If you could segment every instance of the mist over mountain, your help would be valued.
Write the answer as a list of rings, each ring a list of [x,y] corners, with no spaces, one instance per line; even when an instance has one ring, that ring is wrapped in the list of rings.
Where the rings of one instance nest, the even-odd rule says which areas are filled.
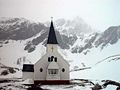
[[[90,33],[94,31],[90,26],[91,25],[89,25],[81,18],[77,16],[77,17],[74,18],[69,20],[62,18],[59,19],[54,21],[55,28],[61,33],[66,34],[71,34],[80,35],[82,33],[86,34],[84,33]],[[49,28],[49,23],[51,22],[46,22],[46,24]]]
[[[115,44],[120,38],[120,26],[112,26],[108,28],[108,29],[101,33],[95,32],[93,32],[92,28],[83,20],[79,17],[77,17],[72,20],[59,19],[54,22],[54,25],[56,30],[56,34],[59,45],[62,49],[67,49],[71,50],[72,53],[80,53],[87,50],[88,52],[91,48],[95,47],[96,48],[100,46],[102,50],[105,46]],[[31,52],[35,50],[36,45],[40,44],[41,43],[44,45],[46,45],[49,29],[49,22],[44,24],[45,23],[36,23],[32,21],[28,20],[24,18],[1,18],[0,21],[0,39],[1,41],[10,40],[25,40],[35,36],[37,35],[39,35],[28,42],[27,41],[25,48],[24,46],[24,50],[26,50],[29,52]],[[2,46],[2,42],[1,44],[0,46]]]

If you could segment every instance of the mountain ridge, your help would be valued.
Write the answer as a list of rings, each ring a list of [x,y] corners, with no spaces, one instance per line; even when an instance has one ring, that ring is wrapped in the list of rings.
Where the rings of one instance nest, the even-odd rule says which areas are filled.
[[[80,30],[78,34],[78,30],[74,30],[80,25],[79,30],[83,22],[83,25],[86,29],[86,25],[87,25],[81,18],[77,17],[76,18],[70,21],[71,20],[60,19],[55,21],[55,26],[57,39],[60,47],[63,49],[67,49],[71,50],[72,53],[80,53],[87,50],[87,52],[84,52],[86,55],[88,51],[89,52],[89,49],[94,48],[101,47],[101,49],[102,49],[108,45],[112,45],[116,43],[120,38],[120,26],[112,26],[108,28],[108,29],[101,33],[94,32],[85,34],[84,32]],[[25,40],[32,37],[36,36],[38,34],[40,35],[29,41],[24,48],[24,50],[26,50],[29,52],[31,52],[35,50],[36,45],[40,44],[41,43],[46,46],[47,39],[49,30],[49,26],[44,25],[46,24],[32,22],[24,18],[9,18],[4,20],[0,20],[0,39],[1,41],[10,40],[8,39],[15,40]],[[73,32],[70,31],[72,30],[69,30],[71,26],[74,28]],[[83,46],[82,44],[78,45],[75,43],[79,42],[77,43],[83,43]],[[2,47],[2,43],[0,46],[1,47]],[[91,31],[91,28],[90,30],[87,31]],[[70,22],[69,23],[69,24],[66,23]],[[59,23],[60,25],[60,26],[58,25]],[[67,26],[67,27],[64,26],[68,25]],[[62,29],[62,31],[59,30]],[[67,28],[69,29],[64,29]],[[5,42],[8,43],[7,41]],[[79,23],[76,23],[77,22]],[[89,25],[88,26],[89,28]]]

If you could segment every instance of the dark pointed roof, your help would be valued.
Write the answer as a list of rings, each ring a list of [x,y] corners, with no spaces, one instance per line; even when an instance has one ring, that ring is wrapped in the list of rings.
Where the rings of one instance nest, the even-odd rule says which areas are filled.
[[[51,21],[51,23],[49,31],[48,39],[47,44],[58,44],[55,32],[53,24],[53,21]]]

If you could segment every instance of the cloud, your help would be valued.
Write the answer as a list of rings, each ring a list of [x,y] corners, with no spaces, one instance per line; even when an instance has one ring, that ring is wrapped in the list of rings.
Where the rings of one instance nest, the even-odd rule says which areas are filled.
[[[119,24],[120,21],[117,19],[120,19],[120,12],[118,11],[120,8],[120,4],[119,6],[120,0],[0,0],[0,17],[6,16],[11,17],[23,17],[34,20],[39,21],[45,21],[49,20],[52,15],[55,19],[61,18],[65,18],[69,19],[75,17],[75,16],[79,16],[82,18],[89,24],[94,28],[96,28],[100,30],[104,30],[105,29],[109,26],[111,25],[115,25]]]

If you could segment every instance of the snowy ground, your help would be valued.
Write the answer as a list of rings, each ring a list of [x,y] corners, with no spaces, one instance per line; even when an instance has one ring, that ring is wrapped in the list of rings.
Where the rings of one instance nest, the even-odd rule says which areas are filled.
[[[92,90],[92,89],[94,86],[92,83],[79,80],[72,80],[72,83],[69,85],[41,85],[40,87],[44,90]],[[22,79],[20,79],[14,80],[16,79],[2,83],[0,83],[0,90],[28,90],[26,89],[30,86],[27,86],[23,85],[23,83]],[[99,90],[116,90],[117,87],[115,86],[108,86],[105,88]],[[91,82],[95,82],[97,81],[93,81]],[[102,84],[100,81],[98,82]],[[98,90],[100,89],[95,89]]]
[[[120,66],[120,54],[119,56],[120,49],[118,49],[118,48],[120,44],[120,40],[117,44],[110,46],[109,46],[102,50],[98,47],[99,48],[92,48],[88,54],[86,55],[82,54],[84,53],[78,54],[73,54],[68,50],[61,50],[59,47],[59,52],[63,55],[65,59],[67,59],[70,64],[70,70],[73,70],[73,72],[70,72],[70,79],[86,79],[90,80],[96,84],[97,83],[101,84],[101,80],[113,80],[119,82],[120,82],[120,77],[119,79],[120,74],[119,70]],[[29,53],[26,51],[24,51],[24,47],[27,41],[27,40],[25,41],[9,41],[9,43],[8,44],[4,44],[3,47],[0,48],[0,63],[2,63],[2,64],[14,67],[18,67],[16,64],[17,59],[22,57],[26,57],[27,60],[26,63],[34,63],[42,57],[45,53],[45,47],[41,44],[40,44],[37,46],[35,51],[31,53]],[[82,86],[78,84],[74,84],[72,85],[48,85],[40,86],[44,89],[57,90],[91,90],[91,87],[93,87],[93,85],[86,84],[83,86]],[[24,85],[21,84],[22,81],[21,80],[19,81],[10,81],[2,83],[0,83],[0,90],[4,89],[7,90],[25,90]],[[0,80],[7,79],[5,80],[10,79],[21,78],[22,76],[22,75],[21,71],[17,71],[16,73],[12,74],[10,73],[7,75],[6,76],[0,75]],[[102,90],[115,90],[116,88],[116,86],[109,86],[106,88]],[[88,68],[86,67],[90,67],[89,69],[81,70],[78,69],[84,68]],[[0,74],[4,69],[5,68],[0,68]],[[78,70],[79,71],[74,71],[74,70]]]
[[[91,87],[94,86],[89,83],[85,83],[80,81],[71,81],[75,83],[68,85],[42,85],[41,88],[45,90],[91,90]],[[22,85],[22,80],[21,79],[17,79],[17,81],[13,80],[14,81],[9,81],[2,83],[0,83],[0,90],[5,90],[3,89],[8,90],[27,90],[25,89],[29,87],[26,87],[28,86]]]

